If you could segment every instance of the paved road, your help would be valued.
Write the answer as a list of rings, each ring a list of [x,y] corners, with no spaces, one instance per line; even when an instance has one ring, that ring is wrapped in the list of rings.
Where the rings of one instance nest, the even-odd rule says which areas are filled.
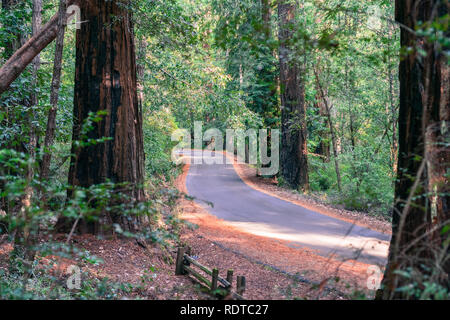
[[[276,239],[289,241],[293,247],[306,247],[314,250],[322,256],[328,256],[333,253],[342,259],[352,259],[371,264],[384,265],[386,262],[390,236],[315,212],[302,207],[255,190],[244,183],[237,174],[231,164],[196,164],[192,161],[186,181],[186,185],[189,195],[195,197],[195,201],[203,206],[212,214],[250,233]],[[201,157],[202,151],[182,151],[184,155],[194,158]],[[203,159],[208,159],[209,152],[204,154]],[[210,206],[205,202],[211,202],[214,206]]]

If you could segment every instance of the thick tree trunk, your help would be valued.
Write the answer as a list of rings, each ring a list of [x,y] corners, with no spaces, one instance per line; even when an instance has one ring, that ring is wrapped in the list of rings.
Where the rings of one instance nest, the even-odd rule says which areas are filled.
[[[10,85],[25,69],[43,49],[47,47],[57,36],[58,24],[58,15],[56,15],[44,26],[43,26],[39,33],[35,35],[13,54],[9,60],[0,68],[0,95],[9,88]],[[77,0],[68,0],[67,2],[68,6],[77,2]],[[68,17],[72,15],[67,15]]]
[[[450,232],[441,232],[445,226],[450,227],[450,178],[449,174],[450,162],[450,66],[447,58],[444,53],[450,51],[450,45],[444,48],[439,44],[427,41],[424,46],[427,55],[424,61],[424,91],[423,102],[424,108],[423,129],[425,137],[425,157],[427,168],[427,176],[428,200],[430,204],[430,219],[433,227],[437,228],[433,239],[439,239],[437,245],[442,248],[450,236]],[[444,3],[437,1],[433,1],[429,12],[431,16],[430,20],[445,16],[449,14],[450,3]],[[443,267],[450,277],[450,248],[449,246],[445,254],[447,260]],[[450,30],[446,31],[445,37],[450,38]],[[450,278],[447,282],[450,286]]]
[[[73,141],[81,140],[81,127],[90,112],[106,111],[108,113],[101,122],[94,124],[94,129],[88,133],[89,138],[94,139],[105,137],[111,138],[111,141],[82,148],[73,147],[69,178],[69,183],[75,186],[88,187],[109,180],[114,183],[129,183],[131,188],[130,196],[137,201],[144,200],[142,185],[144,174],[144,156],[143,147],[142,116],[139,110],[136,73],[136,60],[133,30],[130,14],[125,7],[115,1],[97,0],[85,0],[81,4],[82,21],[87,21],[77,33],[77,43],[74,110],[74,122]],[[124,230],[133,231],[137,229],[137,220],[128,218],[118,213],[113,213],[105,219],[109,224],[116,223],[121,225]],[[92,233],[103,232],[112,225],[81,221],[79,231]]]
[[[307,136],[305,104],[304,87],[301,80],[300,70],[297,64],[292,58],[292,50],[290,41],[292,38],[295,13],[297,6],[288,1],[280,0],[278,4],[279,32],[279,39],[280,43],[279,50],[280,72],[281,102],[281,118],[282,139],[281,146],[281,172],[283,177],[291,187],[305,191],[309,190],[308,162],[307,155]]]
[[[435,203],[436,222],[448,221],[448,176],[444,177],[449,161],[449,147],[439,143],[448,138],[449,103],[448,96],[448,66],[442,54],[437,51],[436,43],[429,43],[427,39],[421,38],[402,26],[401,33],[401,47],[422,48],[426,53],[426,57],[420,57],[417,50],[402,59],[399,70],[400,80],[399,145],[398,171],[395,192],[396,202],[393,215],[393,231],[388,264],[378,297],[385,299],[394,299],[404,297],[395,289],[408,284],[408,280],[394,273],[397,270],[406,271],[408,267],[424,274],[423,265],[430,263],[435,267],[435,250],[439,251],[439,246],[432,241],[432,235],[426,232],[433,228],[430,203]],[[419,21],[430,21],[436,18],[433,11],[437,1],[406,1],[396,0],[396,21],[415,31]],[[430,201],[423,195],[433,193],[434,200]],[[439,16],[444,14],[439,11]]]

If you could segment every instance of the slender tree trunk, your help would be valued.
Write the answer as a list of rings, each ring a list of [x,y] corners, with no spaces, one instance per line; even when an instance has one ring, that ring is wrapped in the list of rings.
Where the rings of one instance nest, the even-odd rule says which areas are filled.
[[[391,62],[392,61],[388,60],[388,71],[389,91],[389,95],[390,111],[392,122],[391,120],[392,126],[392,134],[391,151],[390,149],[393,176],[397,175],[398,155],[398,109],[395,103],[394,92],[394,80],[393,71],[391,67]]]
[[[44,153],[42,161],[40,174],[42,181],[46,181],[48,179],[51,160],[51,152],[50,148],[53,146],[54,142],[56,126],[56,118],[58,107],[59,94],[63,55],[66,18],[67,5],[65,0],[60,0],[58,15],[58,28],[55,51],[54,61],[53,76],[51,86],[50,101],[51,107],[49,111],[46,132],[44,143]]]
[[[29,96],[23,100],[23,104],[27,106],[29,110],[26,115],[25,119],[28,123],[29,129],[28,154],[30,159],[25,175],[25,183],[24,194],[21,198],[21,204],[19,212],[12,214],[17,214],[20,218],[21,224],[16,228],[14,238],[14,249],[12,254],[12,258],[11,272],[22,271],[22,268],[17,269],[15,264],[19,259],[24,265],[24,272],[27,277],[31,277],[31,272],[32,264],[34,260],[36,251],[33,248],[36,242],[38,231],[38,227],[32,223],[32,218],[30,209],[34,192],[33,185],[33,181],[35,174],[34,169],[34,165],[36,157],[37,137],[36,129],[32,122],[36,119],[33,109],[38,103],[37,95],[33,89]],[[41,13],[42,9],[42,4],[41,0],[33,0],[32,31],[33,35],[37,34],[41,26],[42,17]],[[38,55],[33,61],[32,81],[33,87],[37,87],[37,75],[40,65],[40,60]],[[18,39],[25,39],[24,35],[18,35],[16,40],[18,48],[21,41]],[[14,46],[12,49],[15,50]]]
[[[20,47],[20,35],[16,34],[11,34],[14,38],[6,43],[3,53],[3,58],[10,58],[13,53]],[[16,121],[11,118],[9,110],[12,107],[9,105],[5,105],[1,104],[1,107],[4,107],[6,116],[3,121],[3,126],[9,126]],[[15,5],[17,4],[17,0],[2,0],[2,12],[9,12],[13,10]],[[10,205],[8,197],[0,197],[0,210],[5,210],[5,213],[10,213]],[[1,148],[12,149],[10,141],[5,141]],[[10,175],[10,169],[4,168],[5,172],[2,172],[2,175]],[[4,182],[0,179],[0,189],[3,190],[4,186]]]
[[[139,64],[137,66],[137,79],[138,77],[137,83],[139,100],[140,112],[142,112],[143,104],[145,99],[144,92],[144,90],[145,65],[143,64],[146,58],[147,50],[147,42],[143,39],[141,38],[139,42],[138,55],[139,60]]]
[[[393,234],[386,271],[378,297],[384,299],[396,299],[404,296],[395,289],[408,284],[408,279],[395,274],[396,270],[406,271],[410,268],[420,273],[428,272],[422,267],[428,263],[434,268],[437,260],[434,255],[439,251],[440,244],[435,244],[429,231],[436,223],[448,221],[448,181],[443,168],[448,168],[449,158],[449,148],[441,143],[448,138],[449,105],[448,86],[448,65],[436,43],[420,37],[409,30],[416,30],[419,21],[430,21],[448,12],[444,5],[436,7],[437,1],[406,1],[396,0],[396,21],[411,29],[401,28],[401,47],[410,47],[417,50],[402,59],[399,70],[400,80],[399,145],[399,154],[398,171],[395,192],[396,202],[393,215]],[[431,222],[433,210],[429,204],[434,202],[435,206],[435,224]],[[426,57],[419,57],[418,47],[426,52]],[[423,194],[434,194],[429,202]],[[448,273],[448,263],[445,267]]]
[[[323,88],[320,82],[319,76],[317,71],[314,67],[314,72],[316,80],[317,87],[319,88],[319,92],[321,96],[324,103],[329,125],[332,143],[335,166],[335,170],[337,178],[337,183],[339,192],[342,192],[342,186],[340,170],[339,162],[338,157],[338,145],[337,138],[331,115],[331,108],[329,105],[328,100],[326,96]]]
[[[278,5],[279,31],[279,38],[280,44],[279,51],[280,73],[281,101],[282,124],[281,161],[281,168],[282,176],[291,187],[305,191],[309,190],[308,162],[307,155],[307,136],[304,86],[301,82],[301,77],[300,70],[296,62],[292,58],[293,53],[291,41],[293,33],[293,26],[297,5],[293,4],[289,1],[279,0]]]
[[[355,117],[352,109],[353,105],[353,92],[354,86],[353,82],[349,73],[353,66],[347,59],[346,62],[345,78],[346,86],[346,96],[349,101],[348,105],[349,123],[349,129],[351,148],[352,156],[353,160],[351,165],[353,177],[356,178],[356,193],[358,194],[360,190],[360,186],[362,182],[363,177],[358,169],[356,163],[357,165],[358,159],[356,153],[356,142]]]
[[[144,200],[144,193],[141,185],[144,177],[144,162],[142,120],[138,102],[136,68],[136,58],[131,14],[125,7],[115,1],[97,0],[85,0],[81,4],[82,21],[87,21],[77,33],[77,47],[75,85],[73,141],[81,140],[81,127],[90,112],[106,111],[108,113],[101,122],[94,124],[94,129],[88,133],[89,138],[94,139],[105,137],[111,138],[110,141],[82,148],[73,147],[69,178],[69,183],[75,186],[88,187],[109,180],[114,183],[129,183],[131,188],[130,196],[137,201]],[[137,219],[130,219],[119,212],[114,212],[104,218],[108,223],[81,221],[79,231],[91,233],[105,232],[114,223],[120,224],[123,230],[134,232],[139,226]]]
[[[36,159],[36,155],[37,141],[38,137],[36,128],[33,123],[36,118],[36,113],[31,107],[28,115],[29,119],[30,134],[28,152],[29,150],[29,156],[32,161],[29,161],[26,180],[27,180],[28,187],[26,191],[24,203],[27,211],[31,205],[33,194],[32,182],[35,175],[35,170],[34,166]],[[34,37],[40,30],[42,22],[42,0],[33,0],[32,32]],[[31,247],[36,241],[37,234],[32,234],[28,236],[27,243],[27,260],[32,261],[34,260],[35,252]],[[38,73],[40,66],[40,55],[37,55],[33,62],[32,82],[35,89],[38,84]],[[35,108],[38,104],[38,97],[35,91],[33,91],[30,98],[31,106]],[[27,215],[27,223],[31,223]],[[36,227],[32,226],[34,230],[38,231]]]
[[[328,130],[324,129],[320,129],[317,133],[320,138],[320,142],[315,151],[318,155],[321,155],[324,163],[328,163],[330,160],[330,141],[329,134]],[[315,101],[315,106],[321,118],[321,122],[323,122],[323,127],[328,127],[328,119],[325,105],[321,96],[318,92],[319,92],[319,88],[316,86],[317,93],[315,97],[316,103]],[[326,91],[325,94],[326,96]]]
[[[57,36],[58,24],[58,15],[55,15],[46,25],[42,27],[41,31],[29,40],[13,54],[9,60],[0,68],[0,95],[9,88],[10,84],[16,79],[43,49],[47,47]],[[77,2],[77,0],[67,0],[67,4],[68,6]],[[71,16],[70,13],[67,17]],[[5,1],[9,0],[2,0]]]
[[[39,33],[42,26],[42,0],[33,0],[32,30],[33,36],[37,35]],[[37,130],[33,123],[37,116],[35,111],[31,111],[29,124],[30,128],[30,156],[34,161],[36,158],[35,151],[36,153],[38,135]],[[40,68],[41,64],[40,53],[33,59],[33,71],[32,75],[33,79],[33,86],[35,89],[38,85],[38,72]],[[32,91],[31,98],[31,104],[35,107],[37,107],[39,102],[37,93]]]

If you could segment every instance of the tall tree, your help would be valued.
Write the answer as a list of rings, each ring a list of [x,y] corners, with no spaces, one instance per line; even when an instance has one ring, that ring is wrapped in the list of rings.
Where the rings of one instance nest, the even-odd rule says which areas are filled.
[[[422,274],[427,272],[425,261],[436,263],[449,272],[448,247],[443,256],[447,262],[435,256],[437,250],[439,257],[441,244],[434,241],[433,231],[435,227],[440,239],[443,225],[449,223],[449,208],[448,204],[449,186],[448,175],[445,171],[449,164],[449,150],[448,146],[449,132],[449,83],[448,62],[443,53],[449,48],[442,48],[437,41],[416,32],[421,26],[420,22],[424,22],[425,29],[429,27],[431,22],[438,22],[438,17],[444,17],[448,12],[446,1],[424,1],[418,0],[408,1],[396,0],[396,19],[401,25],[401,44],[403,48],[413,48],[412,52],[402,58],[399,69],[400,83],[399,140],[398,174],[395,189],[396,202],[393,214],[393,231],[388,264],[378,297],[385,299],[403,298],[402,293],[395,289],[409,284],[407,279],[397,274],[397,270],[405,271],[412,270]],[[441,236],[448,238],[448,231]],[[432,196],[429,202],[426,195]],[[448,20],[446,33],[448,37]],[[434,203],[435,208],[429,205]]]
[[[79,149],[74,143],[69,175],[69,184],[76,186],[87,187],[110,180],[114,183],[130,183],[130,196],[137,201],[143,200],[144,194],[141,184],[144,176],[144,156],[143,147],[142,116],[139,110],[137,90],[136,61],[133,28],[131,13],[127,8],[127,1],[86,0],[80,3],[83,24],[77,32],[73,140],[77,141],[81,139],[83,121],[88,118],[90,112],[106,111],[107,114],[101,122],[94,124],[94,129],[88,133],[89,138],[96,139],[107,137],[111,140]],[[138,226],[138,221],[114,211],[106,218],[109,224],[118,223],[125,231],[134,231]],[[82,221],[79,226],[80,232],[96,233],[104,231],[109,226],[104,226],[97,222]]]
[[[290,186],[296,189],[300,188],[305,191],[309,189],[308,161],[307,156],[307,138],[306,115],[304,86],[298,64],[293,57],[293,37],[294,21],[297,8],[297,4],[288,0],[278,0],[278,7],[279,31],[279,53],[280,75],[281,103],[281,131],[282,136],[281,149],[281,172],[283,177]]]

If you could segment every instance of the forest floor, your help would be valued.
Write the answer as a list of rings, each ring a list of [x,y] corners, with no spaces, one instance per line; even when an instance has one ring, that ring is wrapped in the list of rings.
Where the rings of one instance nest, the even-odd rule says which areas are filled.
[[[368,269],[369,265],[356,261],[350,260],[344,262],[320,256],[308,249],[291,246],[289,242],[254,235],[230,225],[226,222],[208,213],[206,209],[189,199],[183,198],[178,201],[175,212],[182,219],[190,223],[181,224],[180,243],[191,248],[191,255],[196,256],[199,262],[212,268],[218,268],[224,278],[227,269],[234,269],[234,275],[245,275],[247,285],[244,295],[246,299],[332,299],[372,298],[373,292],[367,289]],[[100,279],[107,278],[112,283],[126,284],[132,290],[118,294],[117,298],[157,299],[162,300],[173,299],[196,300],[213,299],[199,285],[187,276],[174,276],[176,249],[168,249],[158,244],[140,244],[133,240],[115,238],[108,240],[89,235],[73,236],[72,243],[80,249],[88,250],[91,254],[104,261],[100,264],[92,264],[51,257],[42,258],[39,263],[44,267],[56,262],[57,267],[49,268],[62,279],[68,278],[67,268],[73,264],[80,266],[88,279]],[[304,206],[334,217],[359,224],[376,230],[388,233],[388,223],[363,214],[332,208],[316,201],[309,199],[289,190],[278,187],[273,180],[256,177],[256,169],[247,165],[235,164],[235,170],[245,182],[255,189]],[[13,246],[4,237],[0,239],[0,270],[7,272],[8,258]],[[183,169],[183,173],[176,179],[175,184],[179,191],[186,193],[185,181],[190,166],[186,165]],[[64,236],[60,235],[56,240],[64,242]]]
[[[38,269],[46,269],[52,264],[50,274],[57,277],[63,286],[70,275],[68,269],[70,265],[76,265],[80,267],[83,274],[82,281],[108,279],[108,286],[117,288],[126,287],[126,291],[116,290],[117,295],[112,298],[126,299],[175,300],[179,299],[188,300],[202,300],[211,298],[207,294],[202,292],[199,286],[187,277],[175,276],[175,268],[173,260],[175,256],[174,252],[169,251],[158,245],[148,245],[145,249],[135,241],[126,239],[114,239],[106,240],[90,235],[74,236],[72,243],[79,249],[88,250],[90,254],[102,260],[101,264],[92,264],[81,262],[76,260],[62,259],[53,256],[41,257]],[[0,270],[7,272],[9,256],[13,248],[12,243],[0,242]],[[100,296],[95,298],[101,299],[106,297]],[[59,240],[63,241],[63,235]]]

